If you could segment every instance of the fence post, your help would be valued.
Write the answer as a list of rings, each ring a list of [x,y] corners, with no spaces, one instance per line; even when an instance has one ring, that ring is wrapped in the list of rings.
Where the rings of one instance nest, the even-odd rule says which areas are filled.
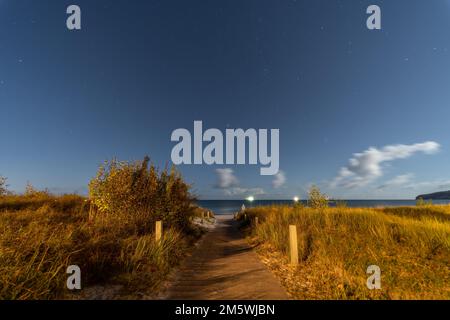
[[[157,242],[159,242],[161,240],[162,236],[162,221],[156,221],[156,226],[155,237]]]
[[[257,217],[255,217],[255,226],[258,226],[259,220],[259,218]]]
[[[290,249],[290,255],[291,265],[298,265],[298,248],[297,233],[297,229],[296,225],[290,225],[289,228]]]

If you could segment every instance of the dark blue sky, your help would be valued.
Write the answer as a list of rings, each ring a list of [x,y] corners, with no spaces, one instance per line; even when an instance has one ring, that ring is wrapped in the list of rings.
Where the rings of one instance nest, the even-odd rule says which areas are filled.
[[[277,176],[278,184],[273,185],[274,177],[259,176],[259,166],[183,166],[179,168],[201,199],[238,198],[254,195],[258,198],[290,198],[296,195],[303,197],[310,184],[317,184],[330,195],[345,198],[410,198],[419,193],[450,188],[450,89],[450,0],[416,1],[408,0],[386,1],[319,0],[171,1],[0,0],[0,174],[8,177],[11,190],[22,191],[28,180],[40,189],[46,187],[55,192],[86,192],[87,183],[94,175],[99,164],[106,159],[137,160],[148,154],[159,167],[170,162],[171,132],[179,127],[193,130],[193,120],[202,120],[205,128],[280,128],[280,167],[284,176]],[[82,30],[73,32],[66,29],[66,7],[71,4],[80,5],[82,12]],[[380,5],[382,12],[382,31],[371,31],[366,28],[366,8],[371,4]],[[217,188],[217,169],[230,168],[238,182],[228,188]]]

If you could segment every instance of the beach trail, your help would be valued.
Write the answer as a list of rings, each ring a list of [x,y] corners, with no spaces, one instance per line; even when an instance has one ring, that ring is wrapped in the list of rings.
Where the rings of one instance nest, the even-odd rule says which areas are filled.
[[[278,281],[259,259],[256,254],[238,229],[238,222],[234,221],[232,215],[217,215],[217,226],[204,236],[191,256],[187,258],[176,272],[164,295],[163,299],[195,300],[206,299],[224,299],[237,300],[260,299],[275,300],[288,299],[286,292]]]

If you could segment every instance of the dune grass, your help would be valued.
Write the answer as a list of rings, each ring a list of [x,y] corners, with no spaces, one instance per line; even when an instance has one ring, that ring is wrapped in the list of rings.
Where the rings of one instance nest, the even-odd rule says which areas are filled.
[[[245,211],[247,219],[244,223],[248,226],[252,241],[259,245],[258,250],[263,259],[278,276],[293,298],[300,299],[450,299],[450,206],[433,206],[367,209],[359,208],[319,208],[275,206],[250,209]],[[288,234],[288,225],[296,225],[299,239],[299,252],[300,262],[298,266],[290,266],[288,256],[289,249]],[[378,265],[381,269],[381,290],[369,290],[366,285],[367,277],[366,270],[369,265]],[[259,222],[257,226],[250,223],[257,215]],[[245,220],[242,213],[239,218]]]
[[[182,231],[172,228],[165,230],[162,243],[155,243],[153,221],[152,217],[136,215],[89,215],[89,210],[80,210],[79,212],[59,211],[45,204],[36,210],[27,209],[13,212],[4,212],[0,214],[0,299],[44,299],[67,298],[71,293],[66,288],[66,268],[70,265],[78,265],[82,271],[82,282],[83,288],[94,285],[121,284],[130,292],[135,291],[144,286],[147,292],[151,292],[178,261],[185,255],[188,248],[200,234],[200,230],[192,228],[190,232]]]

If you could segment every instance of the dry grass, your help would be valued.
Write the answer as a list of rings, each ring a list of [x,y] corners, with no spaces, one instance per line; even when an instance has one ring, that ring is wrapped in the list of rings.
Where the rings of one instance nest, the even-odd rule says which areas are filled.
[[[278,275],[292,297],[299,299],[450,299],[450,206],[425,206],[418,207],[365,209],[349,208],[318,208],[264,207],[246,210],[248,220],[258,216],[260,223],[250,229],[252,240],[260,245],[259,253],[272,270]],[[288,266],[288,226],[292,224],[296,225],[299,237],[299,251],[300,263],[298,267]],[[367,276],[366,271],[368,265],[379,265],[382,272],[381,282],[382,286],[381,290],[368,290],[366,284]]]
[[[181,258],[199,233],[193,229],[190,235],[171,229],[165,231],[163,241],[159,244],[154,241],[153,226],[147,222],[153,220],[144,216],[122,215],[107,216],[103,215],[89,216],[88,210],[81,210],[77,213],[57,211],[44,204],[40,209],[0,213],[0,299],[43,299],[66,298],[70,292],[66,288],[66,268],[70,265],[77,265],[81,267],[83,287],[100,284],[122,284],[129,292],[144,287],[149,292],[156,288],[162,279]]]

